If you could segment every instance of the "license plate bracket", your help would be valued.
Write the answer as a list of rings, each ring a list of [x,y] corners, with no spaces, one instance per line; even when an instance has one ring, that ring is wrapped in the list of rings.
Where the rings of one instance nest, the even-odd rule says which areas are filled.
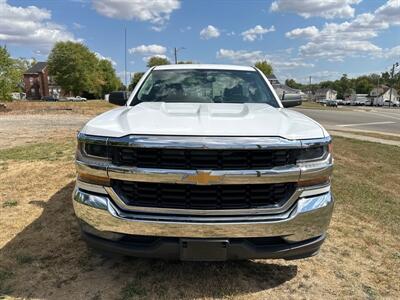
[[[218,240],[212,239],[208,240],[202,239],[180,239],[180,259],[184,261],[223,261],[227,260],[227,251],[229,243],[229,240],[219,239]]]

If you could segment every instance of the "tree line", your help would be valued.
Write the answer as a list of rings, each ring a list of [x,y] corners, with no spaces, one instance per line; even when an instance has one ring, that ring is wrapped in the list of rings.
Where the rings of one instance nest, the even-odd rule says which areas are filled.
[[[348,78],[347,74],[343,74],[340,79],[332,81],[322,81],[318,83],[312,84],[304,84],[296,82],[294,79],[287,79],[285,82],[286,85],[293,88],[302,90],[304,92],[310,91],[314,93],[317,89],[324,88],[330,88],[336,90],[338,99],[344,99],[345,95],[350,94],[353,90],[358,94],[369,94],[374,87],[381,85],[391,86],[396,89],[400,91],[400,73],[395,74],[393,80],[389,72],[384,72],[380,74],[374,74],[365,75],[354,78]]]

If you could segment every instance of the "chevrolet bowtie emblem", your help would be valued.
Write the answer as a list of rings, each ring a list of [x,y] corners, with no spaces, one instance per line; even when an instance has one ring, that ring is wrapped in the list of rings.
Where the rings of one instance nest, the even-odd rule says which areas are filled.
[[[198,172],[194,175],[190,175],[185,178],[185,181],[189,183],[201,185],[208,185],[212,183],[216,184],[221,182],[222,176],[211,175],[211,171],[196,171]]]

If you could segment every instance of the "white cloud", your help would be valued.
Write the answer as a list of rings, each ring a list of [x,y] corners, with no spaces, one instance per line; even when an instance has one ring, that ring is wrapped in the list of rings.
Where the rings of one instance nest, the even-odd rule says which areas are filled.
[[[106,60],[110,61],[113,66],[115,67],[118,64],[110,57],[106,57],[104,56],[98,52],[94,52],[97,58],[101,60]]]
[[[378,8],[375,12],[377,18],[382,21],[387,22],[394,25],[400,25],[400,1],[398,0],[389,0],[387,3]]]
[[[150,45],[142,45],[132,48],[131,48],[127,51],[131,54],[137,54],[145,56],[152,56],[159,55],[163,55],[166,53],[167,49],[166,47],[156,44],[152,44]]]
[[[275,61],[277,62],[272,61],[271,64],[275,67],[281,69],[290,69],[302,67],[303,68],[311,68],[315,67],[315,65],[311,63],[302,62],[296,61]]]
[[[220,36],[220,31],[215,27],[211,25],[206,26],[208,27],[203,28],[200,32],[200,36],[202,39],[206,39],[217,38]]]
[[[281,56],[269,55],[258,50],[256,51],[236,50],[223,49],[219,49],[216,55],[218,59],[222,59],[234,62],[234,63],[248,65],[254,65],[257,61],[261,61],[266,60],[273,66],[275,71],[283,69],[308,68],[314,67],[314,64],[304,62],[300,59],[285,58]]]
[[[269,28],[264,28],[260,25],[258,25],[253,28],[251,28],[241,33],[242,36],[244,41],[248,41],[252,42],[258,39],[262,39],[262,36],[267,33],[275,31],[275,27],[273,26],[272,26]]]
[[[10,5],[4,0],[0,0],[0,41],[1,41],[11,44],[28,46],[27,45],[37,48],[41,52],[48,52],[57,41],[64,41],[69,40],[76,41],[73,34],[68,31],[64,26],[51,22],[51,11],[43,8],[39,8],[35,6],[19,7]]]
[[[142,60],[147,63],[150,58],[153,57],[157,57],[165,59],[166,59],[170,60],[169,59],[166,55],[160,54],[154,54],[156,55],[151,55],[143,57]]]
[[[180,8],[180,0],[116,0],[92,0],[93,8],[100,14],[110,18],[130,20],[148,21],[155,24],[162,24],[169,19],[172,12]]]
[[[350,21],[339,23],[325,23],[320,30],[314,26],[293,29],[292,31],[286,33],[286,37],[291,38],[303,38],[309,41],[299,48],[301,55],[306,56],[320,58],[325,58],[329,61],[333,62],[342,61],[347,57],[367,56],[376,57],[386,57],[396,51],[396,47],[392,49],[383,49],[372,42],[371,39],[376,37],[384,30],[392,26],[400,25],[400,1],[389,0],[388,2],[371,13],[365,13],[358,15]]]
[[[314,42],[310,42],[300,47],[300,53],[306,56],[317,58],[320,57],[330,57],[332,61],[338,61],[343,60],[344,57],[349,56],[360,56],[364,54],[374,54],[378,55],[382,50],[381,48],[375,45],[368,41],[356,41],[344,40],[339,43],[336,41],[328,41],[316,43]]]
[[[382,54],[383,57],[386,58],[396,58],[400,57],[400,45],[394,47],[389,49],[385,49]]]
[[[297,28],[291,31],[286,33],[286,37],[291,38],[312,38],[316,37],[319,33],[319,29],[314,26],[308,26],[310,27],[301,28]]]
[[[81,29],[85,28],[85,26],[79,23],[75,22],[73,22],[73,25],[72,23],[74,29]]]
[[[257,61],[262,60],[264,60],[265,56],[262,51],[254,51],[238,50],[238,51],[226,49],[219,49],[217,53],[217,58],[222,59],[226,59],[231,61],[235,63],[244,64],[253,64]]]
[[[355,9],[351,6],[361,2],[361,0],[293,0],[275,0],[270,7],[270,11],[275,12],[279,11],[284,12],[290,12],[295,13],[305,18],[315,17],[320,17],[328,19],[339,18],[350,18],[354,16]]]

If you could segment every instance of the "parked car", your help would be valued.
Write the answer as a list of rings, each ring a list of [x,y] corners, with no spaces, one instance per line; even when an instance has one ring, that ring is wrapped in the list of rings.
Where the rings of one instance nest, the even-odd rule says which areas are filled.
[[[351,104],[351,100],[349,99],[347,99],[343,101],[343,105],[350,105]]]
[[[59,99],[57,97],[53,96],[43,96],[41,99],[41,100],[46,101],[58,101]]]
[[[334,107],[338,107],[338,102],[335,100],[329,100],[326,102],[326,106]]]
[[[82,101],[87,101],[87,99],[83,97],[77,96],[75,97],[67,97],[67,100],[70,101],[77,101],[75,102]]]
[[[328,100],[326,99],[322,99],[324,100],[319,100],[318,103],[320,103],[322,105],[326,105],[326,104]]]
[[[283,108],[298,104],[293,95],[281,101],[272,90],[272,86],[262,72],[253,67],[222,65],[177,65],[154,66],[144,74],[144,80],[126,100],[126,93],[110,93],[109,102],[121,106],[91,119],[79,133],[76,163],[78,176],[73,196],[73,206],[81,227],[83,238],[93,247],[126,255],[195,261],[204,260],[252,259],[271,258],[297,259],[315,255],[324,241],[334,205],[330,184],[333,162],[330,135],[321,125],[298,112]]]
[[[383,105],[384,106],[390,107],[389,106],[389,102],[390,104],[390,106],[393,107],[398,107],[400,106],[400,102],[397,100],[393,100],[392,99],[391,104],[389,100],[384,100]]]
[[[344,105],[344,100],[342,99],[336,99],[337,105]]]

